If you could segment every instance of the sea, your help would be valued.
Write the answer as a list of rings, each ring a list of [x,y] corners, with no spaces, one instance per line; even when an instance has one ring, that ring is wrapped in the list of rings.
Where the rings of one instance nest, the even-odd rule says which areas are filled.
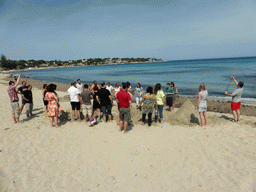
[[[198,60],[183,60],[148,63],[121,64],[74,67],[32,70],[17,72],[22,75],[28,75],[30,78],[47,82],[51,82],[70,83],[77,80],[78,78],[81,79],[82,83],[91,84],[95,79],[100,84],[103,82],[110,82],[113,86],[117,81],[121,85],[122,82],[130,82],[132,87],[135,88],[137,83],[140,83],[145,91],[148,86],[154,87],[156,83],[160,83],[165,92],[166,87],[166,83],[174,82],[176,87],[178,88],[179,96],[188,97],[194,97],[198,95],[199,84],[204,83],[209,94],[209,99],[213,100],[228,101],[232,99],[224,94],[225,91],[231,93],[237,88],[230,76],[234,75],[236,80],[244,82],[243,98],[242,102],[250,104],[256,104],[256,96],[255,92],[256,88],[256,57],[243,57],[241,58],[204,59]]]

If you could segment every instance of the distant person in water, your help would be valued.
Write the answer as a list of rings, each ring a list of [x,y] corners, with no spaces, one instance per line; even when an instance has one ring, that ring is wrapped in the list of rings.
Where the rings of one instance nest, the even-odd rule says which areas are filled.
[[[69,96],[70,101],[72,109],[72,117],[74,122],[75,120],[75,109],[77,112],[79,122],[80,120],[81,122],[80,113],[80,95],[79,95],[80,93],[78,89],[76,87],[76,82],[72,82],[70,87],[67,92]]]
[[[58,124],[59,107],[59,104],[58,99],[55,93],[53,92],[55,92],[54,88],[55,88],[53,84],[51,84],[47,87],[47,91],[45,95],[45,100],[48,100],[48,105],[50,120],[52,128],[53,126],[53,122],[55,122],[55,127],[59,127]]]
[[[178,90],[175,86],[174,82],[171,82],[171,87],[174,91],[174,94],[172,96],[172,112],[174,109],[174,105],[178,94]]]
[[[17,94],[16,87],[18,86],[20,79],[20,75],[18,75],[18,78],[15,84],[12,80],[11,82],[10,80],[9,85],[7,89],[7,92],[10,98],[11,105],[12,111],[12,117],[14,121],[14,123],[20,123],[19,119],[20,115],[19,99]]]
[[[143,127],[145,124],[145,120],[147,113],[148,115],[148,125],[151,126],[152,120],[152,115],[154,108],[155,105],[157,108],[157,102],[156,97],[153,93],[153,89],[152,87],[148,87],[146,91],[146,93],[143,97],[138,107],[142,107],[141,106],[143,102],[142,111],[142,119],[143,125],[142,123]]]
[[[206,112],[207,112],[207,104],[208,96],[208,92],[205,87],[205,84],[201,83],[203,84],[200,84],[198,94],[198,100],[197,107],[196,107],[198,110],[200,116],[201,126],[202,128],[205,125],[207,125],[207,120],[208,120]]]
[[[165,101],[164,99],[165,95],[161,87],[161,85],[162,84],[158,83],[155,85],[154,94],[156,95],[157,103],[155,113],[155,122],[157,122],[158,118],[161,123],[163,123],[163,109],[165,106]]]
[[[45,100],[45,95],[47,91],[47,84],[44,84],[43,87],[43,92],[42,93],[44,106],[44,110],[47,115],[48,112],[48,100]]]
[[[34,115],[32,114],[33,108],[33,99],[32,90],[32,86],[30,85],[28,85],[28,90],[24,91],[24,98],[26,102],[26,116],[28,117]]]
[[[167,85],[166,92],[166,105],[169,106],[169,111],[173,112],[172,111],[172,104],[173,106],[172,98],[174,94],[174,91],[171,87],[170,83],[167,83],[166,87]]]
[[[142,100],[144,91],[143,90],[143,86],[142,88],[140,83],[137,83],[137,87],[135,89],[136,98],[135,96],[136,102],[136,106],[137,108],[140,104],[141,100]]]
[[[234,122],[236,122],[240,120],[240,112],[241,98],[243,91],[243,89],[244,83],[240,81],[239,83],[235,80],[234,76],[231,77],[235,83],[237,87],[237,88],[232,94],[225,92],[225,94],[232,97],[231,107],[234,118]]]

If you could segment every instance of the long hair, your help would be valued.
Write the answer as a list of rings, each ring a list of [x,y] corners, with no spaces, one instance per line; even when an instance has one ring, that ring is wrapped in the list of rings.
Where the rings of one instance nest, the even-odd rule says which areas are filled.
[[[154,94],[157,95],[157,93],[160,89],[161,91],[161,85],[162,84],[158,83],[155,85]]]
[[[141,84],[139,83],[136,84],[140,87],[138,88],[141,88]]]
[[[175,87],[175,86],[174,82],[169,83],[171,84],[171,86]]]
[[[206,89],[205,86],[204,82],[203,84],[202,82],[199,87],[199,92]]]
[[[114,87],[119,87],[119,83],[115,83]]]

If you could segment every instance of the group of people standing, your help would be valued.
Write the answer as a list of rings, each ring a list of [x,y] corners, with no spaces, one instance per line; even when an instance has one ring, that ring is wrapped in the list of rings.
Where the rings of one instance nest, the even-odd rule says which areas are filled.
[[[90,122],[95,112],[97,112],[98,121],[101,119],[101,111],[102,113],[104,122],[111,121],[113,117],[112,113],[113,99],[111,98],[115,98],[118,106],[118,122],[120,126],[120,132],[124,129],[124,133],[126,133],[129,122],[131,122],[131,112],[130,114],[131,100],[133,95],[131,92],[131,86],[129,82],[123,83],[121,88],[117,82],[113,87],[108,83],[103,82],[100,87],[95,80],[92,86],[82,84],[80,78],[76,82],[72,82],[70,87],[67,91],[71,105],[72,111],[72,119],[75,120],[75,111],[77,111],[78,120],[81,121],[80,112],[83,112],[84,118],[86,122]],[[163,110],[167,105],[170,112],[173,112],[174,104],[179,90],[175,87],[174,82],[168,83],[167,82],[165,94],[160,83],[156,84],[154,90],[152,86],[148,86],[145,93],[140,83],[137,83],[137,87],[135,89],[135,95],[136,107],[142,111],[142,118],[143,126],[145,123],[146,115],[148,115],[148,123],[150,127],[152,123],[152,114],[155,110],[155,122],[163,123]],[[9,86],[7,90],[11,101],[12,115],[15,123],[19,123],[19,116],[25,105],[26,105],[26,116],[32,115],[33,106],[32,85],[26,85],[26,81],[23,81],[21,86],[16,90],[20,80],[20,75],[17,80],[9,82]],[[53,121],[58,128],[59,102],[59,98],[56,92],[57,85],[53,84],[43,84],[43,94],[42,92],[45,113],[50,116],[51,126],[53,126]],[[234,117],[235,122],[239,121],[240,117],[240,110],[241,98],[244,82],[237,82],[233,75],[232,78],[237,86],[237,89],[232,94],[225,92],[225,94],[232,97],[231,107]],[[201,126],[207,125],[207,114],[206,116],[207,106],[208,92],[206,89],[205,84],[201,83],[199,87],[197,108],[200,114]],[[20,108],[18,94],[20,94],[22,98],[22,104]]]

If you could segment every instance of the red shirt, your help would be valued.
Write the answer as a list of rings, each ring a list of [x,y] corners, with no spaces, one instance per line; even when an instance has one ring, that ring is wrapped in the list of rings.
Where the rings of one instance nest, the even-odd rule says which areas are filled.
[[[119,107],[122,108],[128,108],[129,106],[129,102],[131,99],[129,92],[128,94],[125,90],[121,90],[117,93],[116,98],[117,99],[119,103]]]
[[[15,89],[17,87],[13,86],[9,86],[7,89],[8,94],[10,98],[11,103],[12,102],[15,101],[19,101],[19,99],[17,93]]]

